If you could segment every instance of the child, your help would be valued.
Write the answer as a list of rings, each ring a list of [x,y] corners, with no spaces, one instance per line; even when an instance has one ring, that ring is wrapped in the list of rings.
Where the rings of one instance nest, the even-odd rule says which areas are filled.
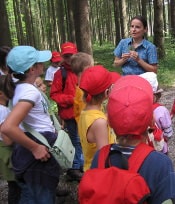
[[[147,72],[145,73],[138,76],[140,76],[147,80],[150,84],[152,88],[153,92],[153,113],[153,117],[155,122],[159,129],[161,129],[163,132],[164,143],[163,147],[162,152],[166,154],[168,153],[168,143],[167,143],[169,139],[172,135],[173,133],[171,117],[168,109],[163,105],[159,103],[159,101],[161,97],[162,89],[159,89],[158,85],[157,74],[156,74],[153,72]]]
[[[146,143],[147,134],[147,130],[148,126],[152,123],[153,111],[152,105],[153,98],[152,89],[149,83],[144,79],[138,76],[133,75],[129,76],[122,77],[115,83],[109,96],[108,107],[107,105],[108,117],[109,123],[115,132],[117,136],[119,144],[114,144],[111,151],[116,150],[121,151],[128,159],[138,144],[142,142]],[[150,189],[151,193],[147,203],[156,204],[160,204],[169,199],[172,199],[171,204],[175,198],[175,176],[172,162],[169,157],[162,153],[161,152],[153,151],[148,156],[143,163],[141,167],[138,172],[145,180]],[[110,166],[117,166],[119,161],[115,156],[115,154],[111,154],[110,158]],[[96,168],[98,160],[99,150],[96,154],[92,163],[92,168]],[[89,193],[87,197],[91,196]],[[88,199],[86,201],[88,204]]]
[[[115,143],[115,137],[112,133],[107,121],[106,115],[102,111],[102,102],[107,98],[110,91],[111,86],[117,79],[113,77],[113,73],[108,71],[107,69],[100,65],[90,67],[84,70],[81,76],[79,87],[84,91],[84,99],[86,103],[85,109],[81,112],[80,117],[78,124],[78,128],[84,157],[84,172],[90,168],[91,162],[96,151],[105,145],[111,143]]]
[[[12,101],[13,108],[1,127],[1,132],[16,142],[16,144],[12,154],[12,164],[17,178],[21,188],[21,194],[20,203],[38,203],[43,204],[47,203],[51,204],[55,204],[56,189],[59,181],[60,170],[60,166],[49,152],[48,148],[42,144],[32,135],[26,131],[23,127],[19,128],[19,124],[25,123],[35,130],[41,133],[52,146],[56,139],[57,134],[47,110],[47,106],[39,90],[33,85],[37,77],[43,74],[44,62],[50,60],[51,56],[51,52],[47,50],[43,51],[39,51],[30,46],[15,46],[9,53],[7,57],[7,65],[19,81],[16,85],[15,92]]]
[[[37,77],[34,83],[35,86],[41,91],[45,93],[46,93],[46,86],[43,81],[43,80],[40,76],[38,77]]]
[[[94,65],[94,60],[92,56],[84,52],[79,52],[75,54],[71,57],[71,64],[72,70],[76,75],[80,76],[83,71],[87,68]]]
[[[75,119],[74,109],[73,104],[74,106],[74,99],[76,92],[76,87],[78,83],[78,77],[73,73],[70,62],[71,62],[71,57],[75,54],[77,53],[77,48],[75,44],[71,42],[66,42],[61,45],[61,55],[63,59],[61,65],[61,69],[60,69],[55,73],[53,82],[50,91],[50,95],[51,99],[55,101],[57,103],[58,107],[58,114],[63,122],[64,128],[66,128],[68,132],[72,142],[75,148],[75,155],[72,168],[67,171],[68,178],[71,180],[80,181],[82,177],[83,174],[81,170],[83,165],[82,148],[80,143],[80,139],[78,133],[77,127],[77,123]],[[63,71],[64,73],[64,79],[63,76]]]
[[[86,53],[82,52],[79,52],[75,54],[71,57],[71,63],[72,71],[78,76],[78,80],[80,80],[81,76],[81,73],[86,69],[94,65],[94,60],[92,56]],[[76,86],[76,91],[74,99],[74,110],[75,118],[78,124],[80,114],[83,109],[84,109],[85,105],[84,101],[83,100],[83,91],[78,87],[80,86]]]
[[[12,143],[14,142],[7,137],[0,132],[0,172],[3,178],[7,181],[8,185],[8,203],[11,204],[16,204],[19,202],[20,194],[20,188],[17,183],[15,177],[10,160],[11,160],[12,148],[13,148]],[[8,100],[13,97],[15,86],[13,82],[6,78],[9,78],[9,75],[1,75],[0,78],[0,128],[10,111],[8,107],[7,108]]]
[[[60,69],[60,63],[62,60],[62,58],[59,52],[55,51],[52,52],[52,57],[50,61],[51,61],[51,64],[46,71],[45,80],[48,86],[50,87],[52,84],[52,83],[54,76],[55,72]]]

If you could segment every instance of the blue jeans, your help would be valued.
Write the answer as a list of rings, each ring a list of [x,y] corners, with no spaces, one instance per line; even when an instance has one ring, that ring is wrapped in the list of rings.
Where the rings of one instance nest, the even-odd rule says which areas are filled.
[[[73,163],[72,169],[79,169],[83,166],[84,162],[83,156],[82,149],[79,136],[78,134],[78,130],[76,120],[74,119],[68,119],[70,120],[65,120],[65,127],[67,130],[70,137],[72,143],[75,148],[75,155]]]
[[[19,185],[21,188],[21,198],[19,202],[19,204],[55,204],[56,192],[47,188],[37,184],[35,184],[21,183],[20,181]]]

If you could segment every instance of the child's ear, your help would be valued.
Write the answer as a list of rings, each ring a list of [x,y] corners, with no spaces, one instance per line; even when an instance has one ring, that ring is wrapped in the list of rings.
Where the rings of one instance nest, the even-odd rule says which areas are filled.
[[[0,96],[4,94],[2,93],[4,92],[0,91]]]
[[[111,90],[107,89],[105,91],[105,98],[108,98],[110,91]]]

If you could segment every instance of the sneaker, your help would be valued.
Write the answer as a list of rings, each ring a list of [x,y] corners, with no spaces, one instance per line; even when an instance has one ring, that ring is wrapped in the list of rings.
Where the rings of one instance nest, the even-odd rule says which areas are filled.
[[[71,181],[78,181],[78,183],[81,179],[83,175],[83,173],[78,169],[69,169],[67,172],[68,180]]]

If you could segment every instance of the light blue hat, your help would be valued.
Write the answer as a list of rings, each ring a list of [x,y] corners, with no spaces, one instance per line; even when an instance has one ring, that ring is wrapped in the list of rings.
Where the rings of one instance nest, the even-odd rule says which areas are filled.
[[[36,50],[34,47],[28,46],[16,46],[10,51],[7,57],[7,65],[16,73],[20,73],[22,74],[36,63],[45,62],[51,59],[52,55],[51,51],[47,50],[41,51]]]

